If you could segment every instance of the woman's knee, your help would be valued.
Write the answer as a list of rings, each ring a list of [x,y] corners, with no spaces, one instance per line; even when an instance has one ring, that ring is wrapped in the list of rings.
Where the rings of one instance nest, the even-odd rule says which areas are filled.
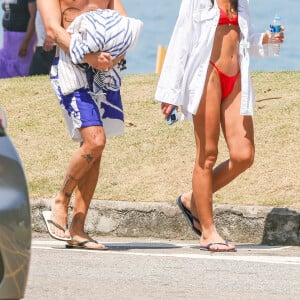
[[[249,146],[242,148],[234,150],[236,151],[231,151],[230,156],[230,158],[233,164],[237,166],[243,170],[245,170],[249,168],[253,165],[255,153],[255,149],[254,146]]]
[[[207,151],[202,155],[200,155],[200,160],[199,158],[198,164],[201,169],[208,170],[212,170],[216,163],[218,155],[218,150],[216,149],[214,150]]]

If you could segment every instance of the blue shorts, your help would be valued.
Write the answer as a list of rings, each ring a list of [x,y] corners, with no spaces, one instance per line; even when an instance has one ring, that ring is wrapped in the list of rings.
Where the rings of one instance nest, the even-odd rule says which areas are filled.
[[[90,91],[89,88],[81,88],[67,95],[63,95],[60,89],[58,77],[58,71],[57,67],[58,61],[58,57],[56,57],[51,68],[50,76],[52,87],[61,107],[71,136],[73,140],[82,142],[81,134],[79,129],[91,126],[100,126],[104,127],[105,134],[108,136],[114,136],[124,132],[124,119],[122,103],[120,93],[120,91],[107,91],[95,94]]]

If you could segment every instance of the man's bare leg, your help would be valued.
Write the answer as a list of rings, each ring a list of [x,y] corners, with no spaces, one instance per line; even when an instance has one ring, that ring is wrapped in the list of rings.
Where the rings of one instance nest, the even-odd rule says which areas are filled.
[[[51,220],[65,228],[67,227],[68,207],[73,193],[75,189],[80,183],[81,179],[83,182],[85,177],[93,166],[95,162],[99,162],[105,145],[105,136],[103,128],[98,126],[94,126],[81,129],[81,133],[84,141],[79,149],[74,153],[69,165],[63,186],[58,194],[52,203],[51,212],[52,210]],[[51,229],[57,236],[65,238],[70,237],[69,233],[61,230],[52,224]]]
[[[84,230],[86,217],[87,217],[89,207],[98,181],[99,175],[101,157],[96,161],[95,161],[92,167],[84,177],[79,181],[78,186],[76,190],[75,200],[72,221],[70,227],[70,233],[72,237],[72,241],[69,242],[70,245],[80,243],[84,241],[91,240],[91,242],[85,243],[85,248],[102,249],[106,248],[104,245],[93,242],[93,241]]]

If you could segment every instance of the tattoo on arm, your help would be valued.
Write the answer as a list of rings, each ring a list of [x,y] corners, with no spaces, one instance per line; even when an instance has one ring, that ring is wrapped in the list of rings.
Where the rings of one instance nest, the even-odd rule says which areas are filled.
[[[93,156],[90,154],[86,154],[84,155],[81,156],[88,162],[86,163],[90,164],[93,160]]]

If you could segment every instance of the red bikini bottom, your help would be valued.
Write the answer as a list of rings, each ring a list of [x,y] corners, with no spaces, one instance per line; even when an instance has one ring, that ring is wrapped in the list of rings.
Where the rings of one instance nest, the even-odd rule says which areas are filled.
[[[224,73],[216,66],[214,62],[210,61],[210,63],[216,70],[218,72],[221,84],[222,95],[221,99],[223,100],[228,97],[231,93],[237,80],[239,76],[240,70],[238,71],[236,75],[232,76],[229,76]]]

